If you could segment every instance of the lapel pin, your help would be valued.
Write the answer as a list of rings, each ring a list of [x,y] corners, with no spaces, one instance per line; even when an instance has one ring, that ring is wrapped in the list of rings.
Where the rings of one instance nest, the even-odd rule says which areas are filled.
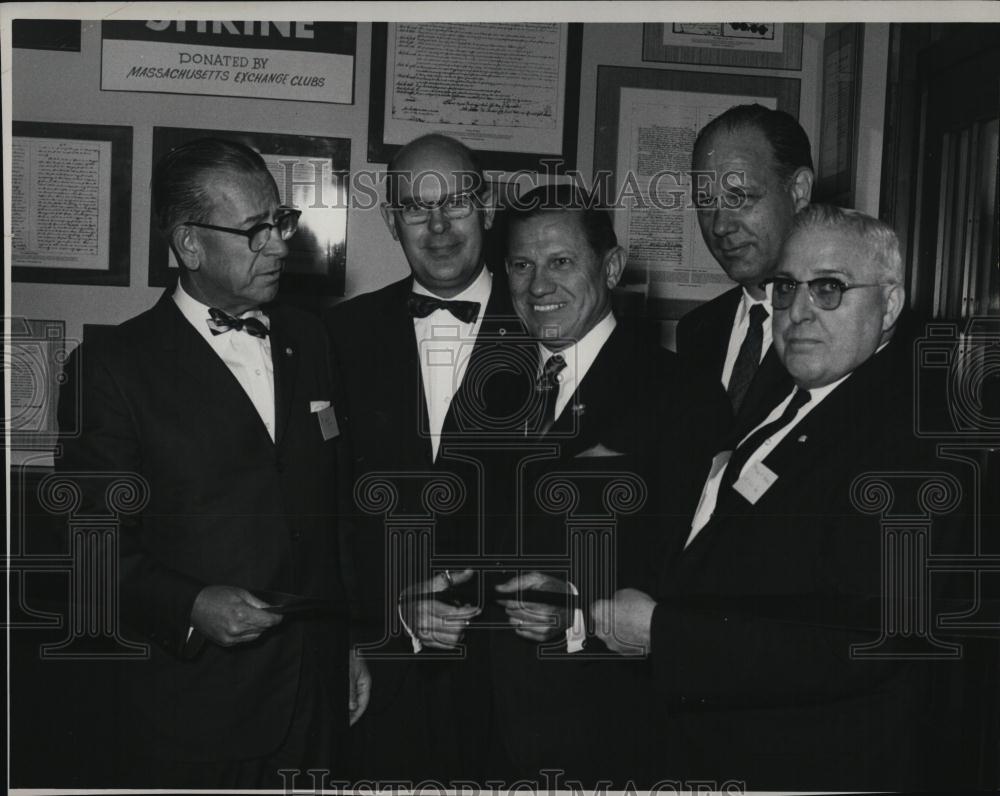
[[[584,414],[586,408],[584,403],[580,403],[572,405],[571,410],[575,415],[580,416]]]
[[[505,327],[500,327],[498,330],[498,334],[501,336],[505,336],[507,331]]]
[[[285,350],[285,355],[290,356],[294,353],[292,348],[290,347],[286,347]]]
[[[797,442],[802,443],[806,442],[808,438],[807,435],[803,435],[799,436]]]

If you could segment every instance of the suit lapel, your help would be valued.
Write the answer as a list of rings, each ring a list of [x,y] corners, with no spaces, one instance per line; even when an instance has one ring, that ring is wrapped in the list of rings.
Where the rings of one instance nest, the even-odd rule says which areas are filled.
[[[268,444],[272,444],[271,437],[249,397],[235,376],[202,336],[188,322],[174,303],[171,292],[167,291],[155,307],[158,316],[156,326],[161,335],[159,343],[167,363],[171,363],[179,381],[189,383],[204,403],[204,396],[210,396],[211,403],[222,408],[224,412],[238,415],[241,423],[259,430]]]
[[[291,409],[294,403],[299,353],[297,344],[289,334],[286,324],[282,323],[280,311],[276,311],[272,319],[270,337],[270,343],[274,380],[275,434],[275,445],[281,445],[288,423]]]
[[[427,434],[429,420],[420,361],[420,355],[412,318],[407,307],[407,298],[412,290],[412,277],[396,283],[397,287],[390,296],[385,317],[374,327],[378,336],[378,345],[374,346],[378,360],[371,363],[373,368],[391,376],[392,384],[385,387],[397,393],[404,408],[400,416],[403,439],[411,440],[420,459],[430,464],[433,456],[431,441]]]

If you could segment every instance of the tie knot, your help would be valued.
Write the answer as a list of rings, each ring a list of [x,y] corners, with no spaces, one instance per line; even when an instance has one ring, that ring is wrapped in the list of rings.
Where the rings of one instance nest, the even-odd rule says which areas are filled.
[[[755,326],[760,327],[769,316],[767,308],[763,304],[757,303],[752,305],[749,311],[749,319],[751,326]]]
[[[811,400],[811,396],[809,392],[801,388],[796,388],[796,390],[785,412],[793,415],[807,403]]]
[[[210,320],[207,322],[213,335],[218,335],[230,331],[243,331],[257,338],[266,338],[269,332],[268,327],[260,320],[254,317],[240,318],[235,317],[215,307],[209,309]]]
[[[548,391],[556,386],[558,374],[566,367],[566,362],[563,354],[553,354],[544,364],[538,380],[538,390]]]

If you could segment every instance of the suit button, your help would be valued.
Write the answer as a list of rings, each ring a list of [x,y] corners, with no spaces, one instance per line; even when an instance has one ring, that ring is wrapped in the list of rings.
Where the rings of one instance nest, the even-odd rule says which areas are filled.
[[[290,532],[290,537],[292,541],[299,541],[301,538],[301,532],[297,529],[292,529]]]

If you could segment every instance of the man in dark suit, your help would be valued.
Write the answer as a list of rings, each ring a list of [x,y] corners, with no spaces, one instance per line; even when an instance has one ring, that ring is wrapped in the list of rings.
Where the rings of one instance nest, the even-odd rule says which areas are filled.
[[[506,368],[493,369],[490,363],[500,341],[517,336],[521,325],[513,315],[503,276],[486,268],[485,234],[494,221],[493,198],[469,148],[442,135],[427,135],[404,146],[389,165],[383,216],[391,236],[399,242],[412,272],[406,278],[336,307],[327,320],[342,397],[336,402],[351,452],[344,511],[350,513],[349,545],[365,634],[362,640],[377,683],[369,711],[353,732],[354,766],[359,777],[409,780],[462,778],[470,754],[463,746],[472,739],[464,727],[443,718],[459,711],[451,681],[466,625],[478,611],[475,598],[423,597],[424,593],[475,585],[472,569],[430,573],[429,556],[447,551],[437,498],[457,484],[458,515],[448,518],[450,526],[475,537],[479,522],[494,512],[483,504],[482,456],[488,455],[486,448],[458,451],[453,443],[467,444],[473,427],[489,430],[496,379],[503,379]],[[423,523],[434,535],[417,554],[394,529],[418,529]],[[379,513],[371,505],[373,478],[392,494],[391,505]],[[445,491],[427,490],[432,481]]]
[[[648,344],[613,316],[610,297],[625,265],[625,252],[617,243],[609,213],[569,185],[540,187],[520,199],[509,215],[507,267],[514,307],[537,346],[537,390],[545,396],[536,418],[526,421],[522,435],[535,443],[535,451],[524,451],[517,473],[516,516],[505,540],[507,571],[494,574],[501,612],[492,606],[488,592],[485,616],[494,620],[486,637],[469,632],[470,652],[487,641],[494,714],[486,779],[526,779],[544,785],[543,768],[563,771],[566,778],[591,785],[603,779],[620,785],[637,776],[648,736],[641,694],[631,687],[641,666],[609,656],[595,639],[586,640],[584,614],[574,606],[611,593],[629,570],[637,569],[662,543],[658,522],[630,522],[641,504],[662,505],[655,494],[660,489],[682,504],[684,471],[707,466],[718,414],[728,411],[721,390],[712,384],[701,393],[684,376],[669,351]],[[550,569],[533,562],[552,562]]]
[[[58,468],[80,476],[89,499],[100,505],[99,476],[133,472],[148,484],[149,501],[136,520],[122,523],[117,564],[121,608],[128,636],[149,642],[148,658],[121,665],[119,698],[121,785],[128,787],[247,788],[284,786],[279,769],[336,769],[343,764],[340,738],[348,726],[348,653],[333,501],[335,429],[326,341],[320,323],[296,310],[274,304],[287,240],[295,231],[299,212],[279,205],[276,185],[260,155],[239,143],[203,138],[174,149],[155,166],[152,184],[153,212],[180,265],[179,282],[153,308],[119,326],[97,347],[86,346],[77,354],[82,390],[80,436],[67,441]],[[322,611],[284,614],[272,610],[278,592],[319,600]],[[364,709],[368,682],[361,663],[353,663],[353,718]],[[64,424],[76,420],[68,400],[61,409]]]
[[[687,314],[677,326],[677,351],[694,371],[721,382],[730,397],[737,432],[786,392],[790,383],[771,347],[770,294],[760,284],[773,273],[783,241],[791,227],[794,214],[809,203],[814,179],[809,141],[802,127],[789,114],[757,105],[734,106],[708,123],[699,133],[694,146],[692,161],[692,193],[704,242],[727,275],[739,285]]]
[[[682,555],[661,572],[655,598],[632,587],[592,606],[611,648],[629,652],[640,646],[649,654],[663,718],[664,740],[682,751],[682,768],[665,775],[743,781],[748,789],[906,789],[921,785],[926,723],[926,669],[920,663],[864,654],[899,652],[888,646],[876,648],[882,619],[900,610],[892,601],[894,580],[882,581],[890,554],[872,504],[877,495],[858,486],[859,475],[888,472],[918,475],[940,469],[913,440],[910,353],[892,338],[905,301],[897,236],[881,222],[855,212],[815,204],[800,213],[782,252],[772,283],[774,346],[796,386],[735,448],[715,457]],[[939,550],[949,534],[937,534],[927,543]]]

